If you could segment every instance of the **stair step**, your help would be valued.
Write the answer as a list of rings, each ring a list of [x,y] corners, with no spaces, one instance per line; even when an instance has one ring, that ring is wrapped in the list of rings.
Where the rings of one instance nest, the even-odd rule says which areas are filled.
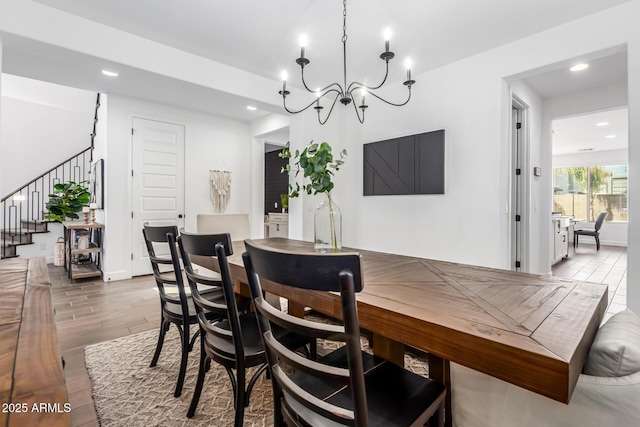
[[[32,233],[25,232],[21,233],[16,233],[13,231],[0,230],[0,238],[3,242],[3,246],[8,245],[21,245],[28,244],[32,243]]]
[[[16,246],[6,246],[5,248],[4,244],[3,244],[0,251],[0,258],[4,259],[7,258],[13,258],[18,256],[17,253]]]
[[[51,221],[35,220],[21,220],[22,231],[35,232],[48,232],[48,226],[47,224]]]

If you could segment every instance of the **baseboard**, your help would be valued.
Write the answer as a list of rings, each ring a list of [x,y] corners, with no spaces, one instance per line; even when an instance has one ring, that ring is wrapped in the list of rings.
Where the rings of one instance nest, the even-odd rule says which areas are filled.
[[[131,279],[131,274],[127,271],[115,271],[117,272],[113,272],[103,273],[103,278],[105,282],[124,280]]]
[[[606,246],[627,247],[627,242],[625,241],[609,241],[601,240],[601,246]],[[595,246],[596,244],[594,239],[587,240],[583,241],[584,240],[580,239],[578,247],[585,245]],[[573,245],[573,242],[570,242],[570,245]]]

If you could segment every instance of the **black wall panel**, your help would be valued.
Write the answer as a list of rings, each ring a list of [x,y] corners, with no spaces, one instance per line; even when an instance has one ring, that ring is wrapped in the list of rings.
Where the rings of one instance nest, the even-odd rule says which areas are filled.
[[[364,195],[444,194],[444,181],[445,177],[444,162],[444,150],[445,134],[444,130],[430,132],[365,144],[363,156],[364,165],[363,170]]]
[[[286,166],[289,160],[278,157],[279,150],[265,153],[265,199],[264,203],[265,209],[265,215],[270,212],[275,213],[280,213],[282,208],[280,195],[288,192],[288,188],[289,178],[288,174],[280,172],[282,167]],[[274,207],[277,202],[277,208]]]

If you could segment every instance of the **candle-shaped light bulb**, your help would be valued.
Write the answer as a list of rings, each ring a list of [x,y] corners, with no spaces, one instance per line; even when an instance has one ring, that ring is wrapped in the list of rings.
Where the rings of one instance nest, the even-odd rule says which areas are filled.
[[[301,49],[301,52],[300,57],[303,58],[305,57],[305,48],[307,44],[307,39],[306,35],[301,35],[299,41]]]
[[[407,81],[410,81],[411,79],[411,69],[413,64],[411,58],[407,58],[405,61],[405,66],[407,70]]]
[[[365,97],[367,93],[367,92],[366,88],[362,87],[360,90],[360,92],[362,96],[362,101],[361,105],[365,106]]]
[[[283,96],[285,95],[286,87],[286,81],[288,77],[287,71],[285,70],[284,69],[281,73],[281,78],[283,83],[282,88],[282,92]]]
[[[319,106],[319,100],[322,94],[320,90],[320,88],[316,88],[315,92],[316,100],[316,106]]]
[[[385,42],[385,53],[388,52],[389,52],[389,45],[391,34],[391,29],[389,28],[385,28],[383,35]]]

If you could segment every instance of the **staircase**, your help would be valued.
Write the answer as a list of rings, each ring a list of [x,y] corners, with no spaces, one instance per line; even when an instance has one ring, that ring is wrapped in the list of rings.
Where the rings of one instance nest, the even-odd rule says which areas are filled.
[[[55,184],[71,181],[77,182],[90,181],[90,169],[93,158],[94,141],[96,133],[97,117],[100,104],[100,94],[97,94],[93,128],[91,135],[91,145],[87,148],[37,177],[27,184],[3,197],[0,201],[0,259],[18,257],[17,246],[33,244],[33,234],[48,233],[48,223],[53,221],[46,219],[46,204]]]

